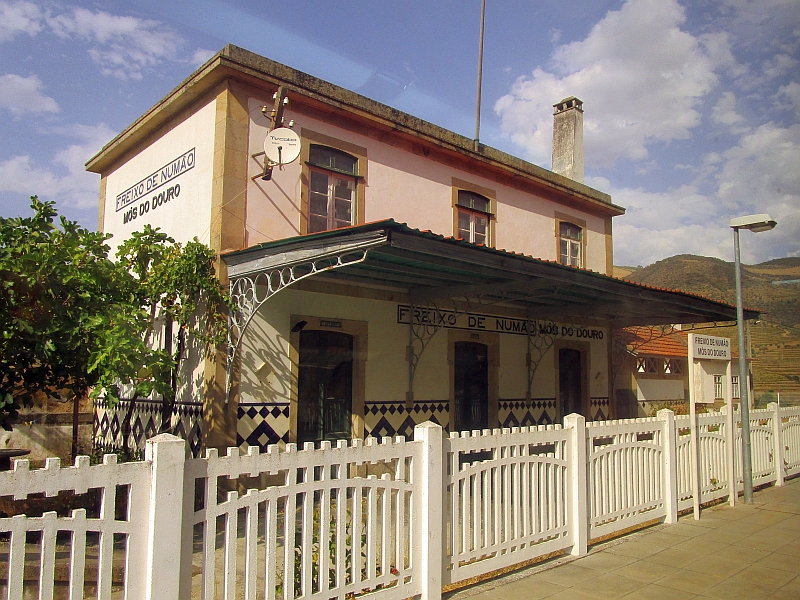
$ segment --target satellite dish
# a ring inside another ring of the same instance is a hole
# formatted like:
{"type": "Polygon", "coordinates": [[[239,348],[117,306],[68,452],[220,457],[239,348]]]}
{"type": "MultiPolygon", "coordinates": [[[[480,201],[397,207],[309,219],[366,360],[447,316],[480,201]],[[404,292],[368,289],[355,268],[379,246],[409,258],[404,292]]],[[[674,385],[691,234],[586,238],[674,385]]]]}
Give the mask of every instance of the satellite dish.
{"type": "Polygon", "coordinates": [[[264,148],[266,156],[272,163],[279,165],[287,164],[296,160],[299,156],[301,149],[300,137],[292,130],[288,128],[283,127],[272,130],[268,134],[264,142],[264,148]]]}

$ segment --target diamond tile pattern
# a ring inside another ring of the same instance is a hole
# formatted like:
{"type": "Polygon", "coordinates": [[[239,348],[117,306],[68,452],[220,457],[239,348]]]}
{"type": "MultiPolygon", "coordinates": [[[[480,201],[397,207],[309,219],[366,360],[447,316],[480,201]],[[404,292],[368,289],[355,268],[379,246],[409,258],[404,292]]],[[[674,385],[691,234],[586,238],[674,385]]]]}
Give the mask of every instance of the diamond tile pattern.
{"type": "Polygon", "coordinates": [[[289,439],[289,403],[241,403],[238,407],[237,446],[241,447],[250,446],[257,446],[264,450],[270,445],[281,443],[286,444],[289,439]]]}
{"type": "Polygon", "coordinates": [[[432,401],[430,402],[417,402],[411,408],[407,408],[404,402],[371,402],[365,403],[364,412],[364,437],[391,437],[401,435],[408,440],[412,440],[414,426],[429,420],[443,426],[445,431],[449,431],[449,401],[432,401]]]}
{"type": "Polygon", "coordinates": [[[593,397],[590,399],[591,411],[591,417],[593,421],[603,421],[608,420],[610,415],[609,408],[609,397],[593,397]]]}
{"type": "MultiPolygon", "coordinates": [[[[99,400],[96,405],[93,423],[93,444],[96,449],[105,452],[115,452],[123,449],[123,426],[130,404],[129,400],[122,400],[112,407],[106,400],[99,400]]],[[[202,422],[203,418],[202,403],[198,402],[175,403],[172,412],[170,426],[171,433],[188,441],[188,447],[193,457],[199,456],[202,446],[202,422]]],[[[143,454],[146,440],[157,434],[161,424],[162,405],[160,401],[145,399],[137,399],[131,417],[129,447],[143,454]]]]}
{"type": "Polygon", "coordinates": [[[523,399],[500,400],[499,404],[498,417],[501,427],[531,426],[545,424],[552,424],[556,416],[556,402],[554,398],[539,398],[531,400],[530,405],[523,399]]]}

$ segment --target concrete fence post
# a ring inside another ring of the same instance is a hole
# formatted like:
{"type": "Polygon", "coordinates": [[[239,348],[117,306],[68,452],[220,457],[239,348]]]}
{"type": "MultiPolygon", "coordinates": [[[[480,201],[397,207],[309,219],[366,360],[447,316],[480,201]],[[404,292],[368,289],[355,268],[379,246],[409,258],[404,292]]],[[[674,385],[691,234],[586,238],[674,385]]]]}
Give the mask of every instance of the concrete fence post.
{"type": "Polygon", "coordinates": [[[784,486],[785,464],[785,448],[782,436],[782,422],[779,405],[776,403],[769,403],[767,408],[773,412],[773,457],[776,473],[776,479],[775,486],[784,486]]]}
{"type": "Polygon", "coordinates": [[[147,565],[145,587],[147,600],[157,600],[179,597],[184,481],[185,441],[170,434],[160,434],[146,441],[145,460],[151,463],[151,480],[149,502],[147,565]]]}
{"type": "Polygon", "coordinates": [[[677,445],[674,412],[669,409],[663,409],[657,412],[657,417],[663,421],[663,486],[665,512],[665,523],[672,524],[677,522],[678,518],[677,459],[677,445]]]}
{"type": "Polygon", "coordinates": [[[419,474],[416,484],[420,521],[415,529],[420,561],[420,573],[422,589],[421,600],[440,600],[442,592],[442,568],[444,515],[443,514],[443,431],[440,425],[430,422],[426,422],[414,427],[414,441],[422,441],[421,459],[418,467],[415,471],[419,474]]]}
{"type": "Polygon", "coordinates": [[[588,532],[589,528],[588,511],[587,476],[587,455],[585,418],[581,415],[572,413],[564,418],[564,426],[572,431],[570,449],[569,504],[570,526],[573,538],[573,543],[570,553],[575,556],[582,556],[588,553],[588,532]]]}

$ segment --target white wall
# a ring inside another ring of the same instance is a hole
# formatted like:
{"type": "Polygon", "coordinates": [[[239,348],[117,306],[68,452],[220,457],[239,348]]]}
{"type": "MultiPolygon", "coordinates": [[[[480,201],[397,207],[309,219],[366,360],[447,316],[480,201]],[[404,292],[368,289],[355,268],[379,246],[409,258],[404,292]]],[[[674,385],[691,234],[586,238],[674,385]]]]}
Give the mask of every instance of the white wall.
{"type": "Polygon", "coordinates": [[[681,379],[637,379],[637,400],[642,401],[684,400],[684,388],[685,382],[682,377],[681,379]]]}
{"type": "Polygon", "coordinates": [[[110,241],[112,251],[135,231],[141,231],[146,223],[159,228],[180,242],[188,242],[196,236],[201,242],[208,243],[210,231],[213,161],[215,104],[214,99],[186,119],[173,127],[107,175],[104,221],[104,231],[114,236],[110,241]],[[175,171],[171,170],[175,160],[183,156],[187,160],[175,171]],[[168,177],[175,172],[180,173],[175,177],[168,177]],[[131,195],[124,195],[133,188],[131,195]]]}

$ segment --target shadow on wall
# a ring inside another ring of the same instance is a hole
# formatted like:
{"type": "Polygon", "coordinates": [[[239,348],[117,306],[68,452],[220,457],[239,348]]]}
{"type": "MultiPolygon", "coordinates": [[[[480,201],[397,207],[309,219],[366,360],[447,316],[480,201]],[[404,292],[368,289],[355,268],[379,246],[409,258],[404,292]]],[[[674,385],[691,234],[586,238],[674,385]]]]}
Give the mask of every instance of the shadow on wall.
{"type": "Polygon", "coordinates": [[[269,324],[260,319],[254,319],[250,324],[240,349],[242,356],[240,384],[240,402],[288,403],[291,395],[292,370],[288,355],[288,341],[281,334],[272,336],[268,332],[269,324]]]}

